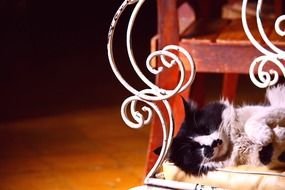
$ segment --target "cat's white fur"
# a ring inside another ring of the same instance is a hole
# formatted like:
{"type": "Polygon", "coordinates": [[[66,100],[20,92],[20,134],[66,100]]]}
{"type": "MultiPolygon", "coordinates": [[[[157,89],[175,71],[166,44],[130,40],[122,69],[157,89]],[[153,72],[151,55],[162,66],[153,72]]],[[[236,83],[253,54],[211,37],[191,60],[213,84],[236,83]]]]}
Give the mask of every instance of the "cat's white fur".
{"type": "Polygon", "coordinates": [[[211,161],[206,164],[210,167],[216,167],[233,166],[242,164],[257,165],[255,166],[262,165],[258,156],[259,151],[265,146],[271,143],[273,144],[274,150],[269,167],[273,168],[274,167],[285,166],[285,162],[280,162],[277,158],[285,149],[285,86],[279,85],[275,87],[269,88],[266,93],[266,97],[271,105],[246,105],[236,108],[226,100],[220,100],[227,106],[222,115],[222,123],[220,129],[222,139],[224,142],[229,141],[231,142],[223,145],[228,151],[228,157],[220,161],[218,160],[211,161]]]}
{"type": "MultiPolygon", "coordinates": [[[[218,158],[224,156],[227,152],[229,141],[227,137],[222,135],[225,135],[225,133],[221,133],[220,131],[216,131],[216,132],[209,134],[211,135],[206,135],[198,136],[193,138],[194,141],[199,143],[200,145],[204,145],[211,146],[214,140],[221,139],[223,140],[223,142],[222,144],[218,144],[217,147],[214,148],[214,150],[213,154],[212,159],[218,158]]],[[[201,150],[204,151],[204,149],[201,150]]]]}

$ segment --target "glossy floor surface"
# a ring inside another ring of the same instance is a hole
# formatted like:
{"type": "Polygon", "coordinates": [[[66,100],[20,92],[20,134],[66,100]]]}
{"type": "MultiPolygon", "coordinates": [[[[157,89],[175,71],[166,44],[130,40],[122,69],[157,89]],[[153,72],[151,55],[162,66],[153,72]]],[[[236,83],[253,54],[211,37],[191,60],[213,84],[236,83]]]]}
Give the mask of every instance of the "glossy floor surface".
{"type": "Polygon", "coordinates": [[[117,189],[125,190],[131,187],[142,183],[144,173],[145,155],[148,137],[148,127],[138,130],[134,130],[126,127],[121,120],[119,113],[119,107],[110,107],[96,110],[82,111],[66,114],[60,114],[53,116],[39,117],[3,123],[0,126],[0,190],[94,190],[117,189]]]}
{"type": "MultiPolygon", "coordinates": [[[[123,122],[120,115],[120,107],[121,98],[125,93],[119,91],[115,91],[121,94],[114,96],[120,100],[113,104],[107,104],[104,106],[88,106],[75,109],[76,105],[70,108],[59,103],[39,106],[34,111],[46,110],[38,114],[28,114],[28,109],[13,119],[4,119],[0,124],[0,190],[113,190],[125,190],[134,186],[141,185],[143,180],[145,167],[146,152],[149,135],[149,126],[138,130],[128,128],[123,122]],[[65,107],[56,113],[54,107],[65,107]]],[[[248,78],[241,78],[238,90],[238,97],[237,102],[252,102],[257,99],[263,99],[264,92],[255,88],[249,81],[248,78]]],[[[220,88],[218,83],[207,89],[207,98],[211,100],[219,98],[220,89],[212,89],[213,87],[220,88]]],[[[109,91],[106,95],[101,92],[101,96],[110,100],[114,99],[113,92],[109,91]]],[[[220,78],[210,79],[208,81],[220,81],[220,78]]],[[[63,91],[67,93],[62,95],[68,96],[69,91],[63,91]]],[[[11,108],[12,104],[8,104],[7,108],[11,108]]],[[[34,99],[30,99],[30,104],[32,104],[34,99]]],[[[15,113],[20,110],[15,108],[15,113]]],[[[4,99],[2,104],[5,105],[4,99]]]]}

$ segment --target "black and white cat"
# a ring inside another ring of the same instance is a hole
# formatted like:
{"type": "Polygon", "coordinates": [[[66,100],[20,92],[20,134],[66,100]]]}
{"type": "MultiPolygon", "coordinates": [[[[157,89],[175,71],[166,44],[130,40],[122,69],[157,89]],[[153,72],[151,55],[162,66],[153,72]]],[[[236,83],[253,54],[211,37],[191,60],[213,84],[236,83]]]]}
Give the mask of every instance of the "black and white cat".
{"type": "Polygon", "coordinates": [[[240,107],[235,107],[225,100],[211,103],[198,110],[193,102],[189,103],[183,100],[185,112],[185,119],[170,148],[168,159],[181,169],[188,174],[197,175],[205,174],[209,171],[228,166],[234,166],[244,164],[258,166],[267,166],[271,168],[281,167],[285,168],[285,86],[280,85],[267,89],[266,96],[268,101],[268,105],[244,105],[240,107]]]}

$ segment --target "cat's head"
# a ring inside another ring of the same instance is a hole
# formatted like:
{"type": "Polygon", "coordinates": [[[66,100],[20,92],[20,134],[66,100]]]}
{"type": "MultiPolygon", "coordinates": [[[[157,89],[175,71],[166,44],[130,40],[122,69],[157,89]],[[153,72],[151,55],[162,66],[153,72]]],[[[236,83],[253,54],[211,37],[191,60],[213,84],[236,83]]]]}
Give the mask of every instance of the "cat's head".
{"type": "Polygon", "coordinates": [[[197,175],[205,173],[210,170],[215,169],[215,163],[223,160],[228,155],[226,155],[229,149],[229,137],[228,133],[223,126],[227,119],[231,105],[225,101],[214,102],[207,105],[201,109],[198,109],[192,102],[188,103],[183,98],[183,102],[185,111],[185,119],[177,135],[173,140],[169,155],[169,160],[184,171],[189,174],[197,175]]]}

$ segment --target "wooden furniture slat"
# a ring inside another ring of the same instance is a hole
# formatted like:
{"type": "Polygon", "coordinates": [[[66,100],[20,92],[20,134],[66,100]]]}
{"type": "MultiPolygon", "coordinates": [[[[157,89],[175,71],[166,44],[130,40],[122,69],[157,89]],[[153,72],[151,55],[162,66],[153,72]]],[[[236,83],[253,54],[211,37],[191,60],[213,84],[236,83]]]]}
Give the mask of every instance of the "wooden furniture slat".
{"type": "MultiPolygon", "coordinates": [[[[234,20],[222,31],[217,38],[217,43],[224,44],[250,44],[250,42],[247,37],[242,26],[242,24],[241,19],[238,19],[234,20]]],[[[262,39],[259,33],[257,26],[256,19],[248,19],[248,25],[252,34],[258,42],[263,43],[262,39]]],[[[265,33],[268,35],[271,31],[273,26],[272,22],[274,22],[271,20],[264,20],[263,22],[265,33]]]]}
{"type": "Polygon", "coordinates": [[[190,43],[193,41],[198,41],[202,43],[204,43],[215,42],[217,37],[218,36],[220,31],[221,31],[228,25],[230,21],[229,20],[221,19],[199,19],[190,26],[181,36],[182,39],[190,42],[188,43],[190,43]]]}
{"type": "MultiPolygon", "coordinates": [[[[196,43],[188,43],[183,41],[179,44],[190,52],[196,64],[196,68],[197,72],[226,73],[233,73],[248,74],[249,67],[255,57],[262,55],[258,50],[251,45],[233,45],[213,43],[212,44],[196,43]]],[[[265,70],[269,70],[271,67],[277,71],[281,70],[274,65],[270,63],[265,65],[265,70]]],[[[186,67],[186,71],[187,70],[191,69],[186,67]]],[[[283,60],[283,64],[285,63],[283,60]]]]}

